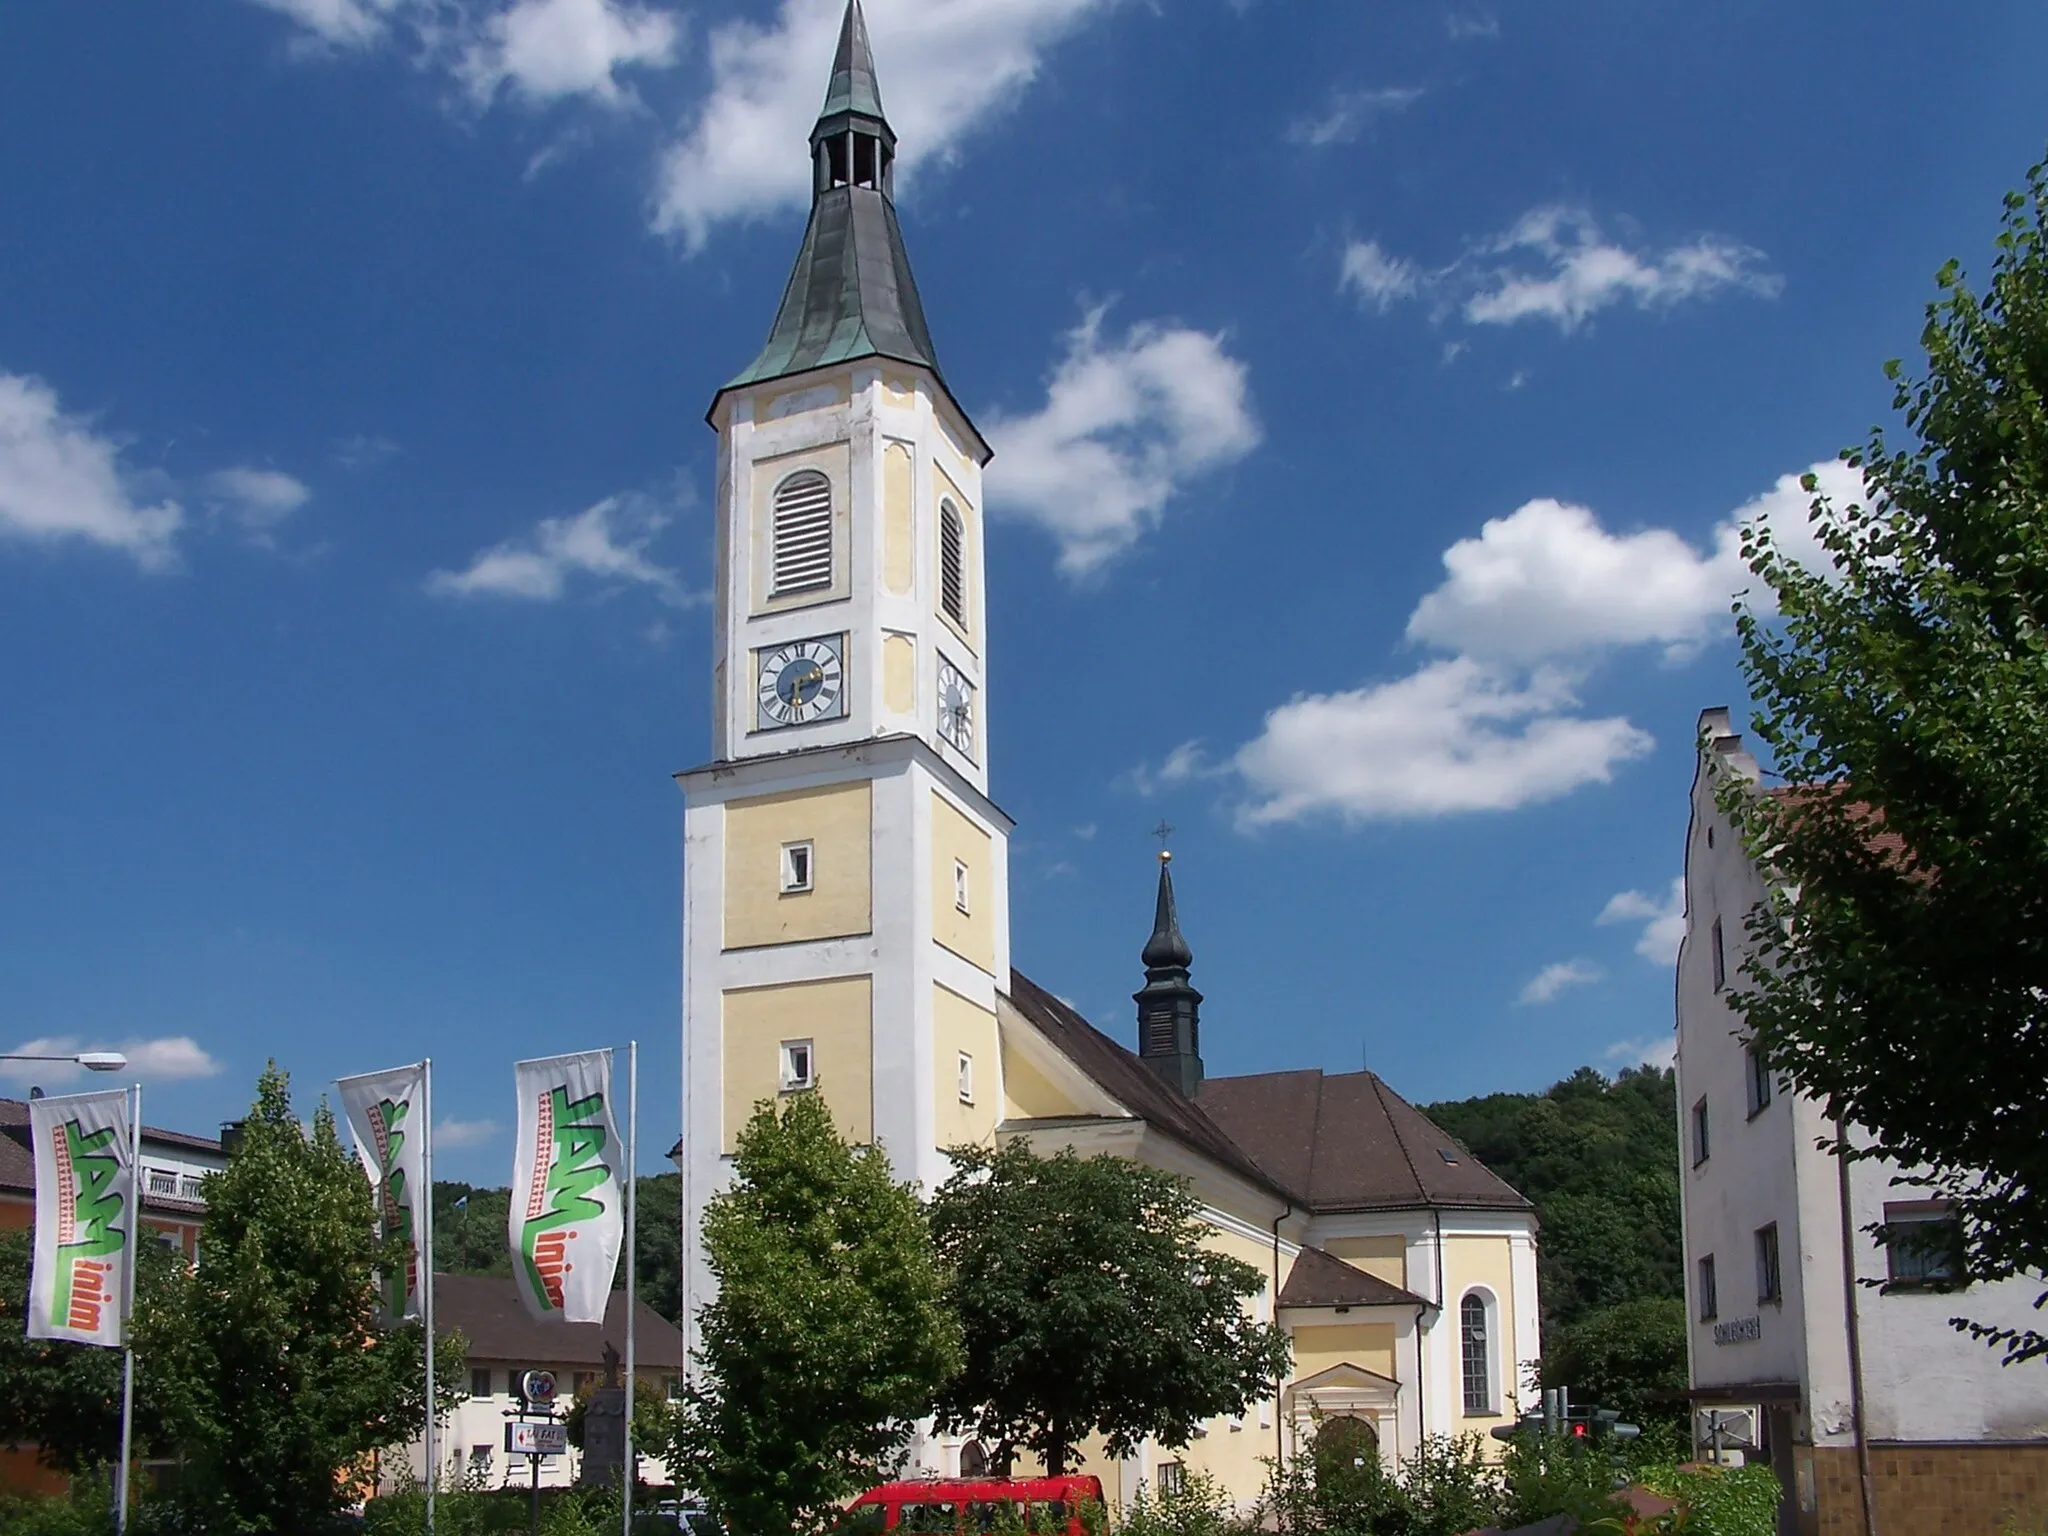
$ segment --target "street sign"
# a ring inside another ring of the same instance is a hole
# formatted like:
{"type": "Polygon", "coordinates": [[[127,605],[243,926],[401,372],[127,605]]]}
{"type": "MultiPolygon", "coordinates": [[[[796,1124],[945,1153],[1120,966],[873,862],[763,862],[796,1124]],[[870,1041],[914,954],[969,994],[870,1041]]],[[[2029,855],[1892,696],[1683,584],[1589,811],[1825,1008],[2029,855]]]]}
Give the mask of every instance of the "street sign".
{"type": "Polygon", "coordinates": [[[538,1408],[550,1407],[554,1401],[557,1389],[556,1378],[552,1372],[544,1370],[528,1370],[520,1377],[520,1394],[531,1405],[538,1408]]]}
{"type": "Polygon", "coordinates": [[[506,1451],[514,1455],[540,1456],[564,1454],[568,1448],[566,1423],[557,1422],[536,1422],[514,1421],[506,1424],[506,1451]]]}

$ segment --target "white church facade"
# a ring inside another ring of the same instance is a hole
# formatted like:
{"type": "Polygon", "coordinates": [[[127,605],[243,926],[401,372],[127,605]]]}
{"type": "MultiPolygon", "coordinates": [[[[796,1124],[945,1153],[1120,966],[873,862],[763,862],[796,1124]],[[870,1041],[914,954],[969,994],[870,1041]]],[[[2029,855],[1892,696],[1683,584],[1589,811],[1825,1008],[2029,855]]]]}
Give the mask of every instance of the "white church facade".
{"type": "MultiPolygon", "coordinates": [[[[852,0],[812,149],[814,204],[798,260],[763,352],[711,404],[718,445],[713,761],[677,776],[684,793],[684,1309],[693,1318],[712,1288],[698,1240],[703,1205],[728,1183],[736,1136],[758,1101],[815,1087],[850,1140],[884,1146],[899,1177],[933,1189],[951,1170],[947,1147],[1014,1138],[1138,1158],[1185,1177],[1203,1202],[1215,1244],[1270,1276],[1255,1306],[1291,1332],[1294,1368],[1244,1419],[1219,1420],[1183,1450],[1149,1447],[1123,1466],[1092,1466],[1118,1496],[1201,1469],[1244,1502],[1258,1494],[1268,1457],[1291,1456],[1326,1419],[1363,1427],[1392,1462],[1430,1435],[1484,1434],[1527,1403],[1539,1342],[1534,1217],[1526,1202],[1370,1073],[1288,1072],[1208,1079],[1199,1053],[1200,1008],[1164,862],[1131,1051],[1011,967],[1006,817],[992,798],[983,476],[992,453],[942,377],[893,206],[894,135],[883,113],[863,18],[852,0]]],[[[930,1439],[914,1453],[929,1472],[956,1474],[973,1446],[930,1439]]]]}

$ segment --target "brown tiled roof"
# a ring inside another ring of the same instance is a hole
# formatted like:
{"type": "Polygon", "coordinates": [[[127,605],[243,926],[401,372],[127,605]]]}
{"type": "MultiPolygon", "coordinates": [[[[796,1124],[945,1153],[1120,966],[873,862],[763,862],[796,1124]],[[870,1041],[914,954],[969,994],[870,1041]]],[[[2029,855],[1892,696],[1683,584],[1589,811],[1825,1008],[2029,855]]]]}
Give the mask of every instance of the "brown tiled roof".
{"type": "Polygon", "coordinates": [[[1423,1298],[1315,1248],[1304,1248],[1297,1256],[1278,1297],[1279,1307],[1306,1307],[1380,1305],[1430,1306],[1423,1298]]]}
{"type": "Polygon", "coordinates": [[[1207,1115],[1142,1063],[1139,1057],[1097,1029],[1067,1005],[1013,969],[1009,997],[1020,1013],[1094,1082],[1147,1123],[1282,1197],[1291,1199],[1291,1193],[1216,1126],[1207,1115]]]}
{"type": "Polygon", "coordinates": [[[1432,1206],[1526,1210],[1530,1203],[1370,1072],[1327,1075],[1316,1069],[1207,1079],[1193,1101],[1183,1097],[1130,1051],[1014,969],[1010,997],[1020,1013],[1089,1077],[1149,1124],[1299,1206],[1323,1212],[1432,1206]]]}
{"type": "Polygon", "coordinates": [[[1234,1142],[1319,1211],[1394,1209],[1433,1206],[1527,1210],[1530,1203],[1369,1071],[1331,1075],[1312,1070],[1209,1079],[1202,1085],[1198,1105],[1234,1142]]]}
{"type": "MultiPolygon", "coordinates": [[[[532,1318],[519,1299],[512,1277],[442,1274],[435,1277],[436,1333],[462,1332],[472,1360],[506,1361],[537,1366],[600,1366],[607,1342],[623,1357],[625,1341],[625,1296],[622,1290],[611,1293],[604,1324],[543,1323],[532,1318]]],[[[683,1334],[643,1300],[636,1307],[636,1368],[682,1371],[686,1357],[683,1334]]]]}

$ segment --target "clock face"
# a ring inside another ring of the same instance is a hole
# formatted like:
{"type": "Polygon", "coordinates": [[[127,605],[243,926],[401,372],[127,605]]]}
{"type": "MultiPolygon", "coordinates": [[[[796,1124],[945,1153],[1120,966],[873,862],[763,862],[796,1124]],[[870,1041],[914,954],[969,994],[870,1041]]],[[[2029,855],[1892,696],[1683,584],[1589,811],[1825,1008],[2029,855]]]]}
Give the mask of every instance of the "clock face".
{"type": "Polygon", "coordinates": [[[844,715],[843,635],[801,640],[757,652],[758,729],[776,729],[844,715]]]}
{"type": "Polygon", "coordinates": [[[973,758],[975,736],[974,685],[941,655],[938,676],[938,729],[941,736],[965,755],[973,758]]]}

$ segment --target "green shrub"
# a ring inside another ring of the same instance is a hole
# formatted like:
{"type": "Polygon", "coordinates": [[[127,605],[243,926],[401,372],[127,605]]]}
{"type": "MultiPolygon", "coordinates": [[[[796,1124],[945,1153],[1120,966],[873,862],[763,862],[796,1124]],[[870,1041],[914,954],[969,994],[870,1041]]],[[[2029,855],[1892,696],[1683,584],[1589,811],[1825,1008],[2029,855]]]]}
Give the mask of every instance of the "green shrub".
{"type": "Polygon", "coordinates": [[[1642,1469],[1638,1480],[1654,1491],[1679,1500],[1686,1516],[1674,1527],[1689,1536],[1775,1536],[1782,1488],[1768,1465],[1754,1464],[1737,1469],[1702,1468],[1682,1470],[1675,1466],[1642,1469]]]}

